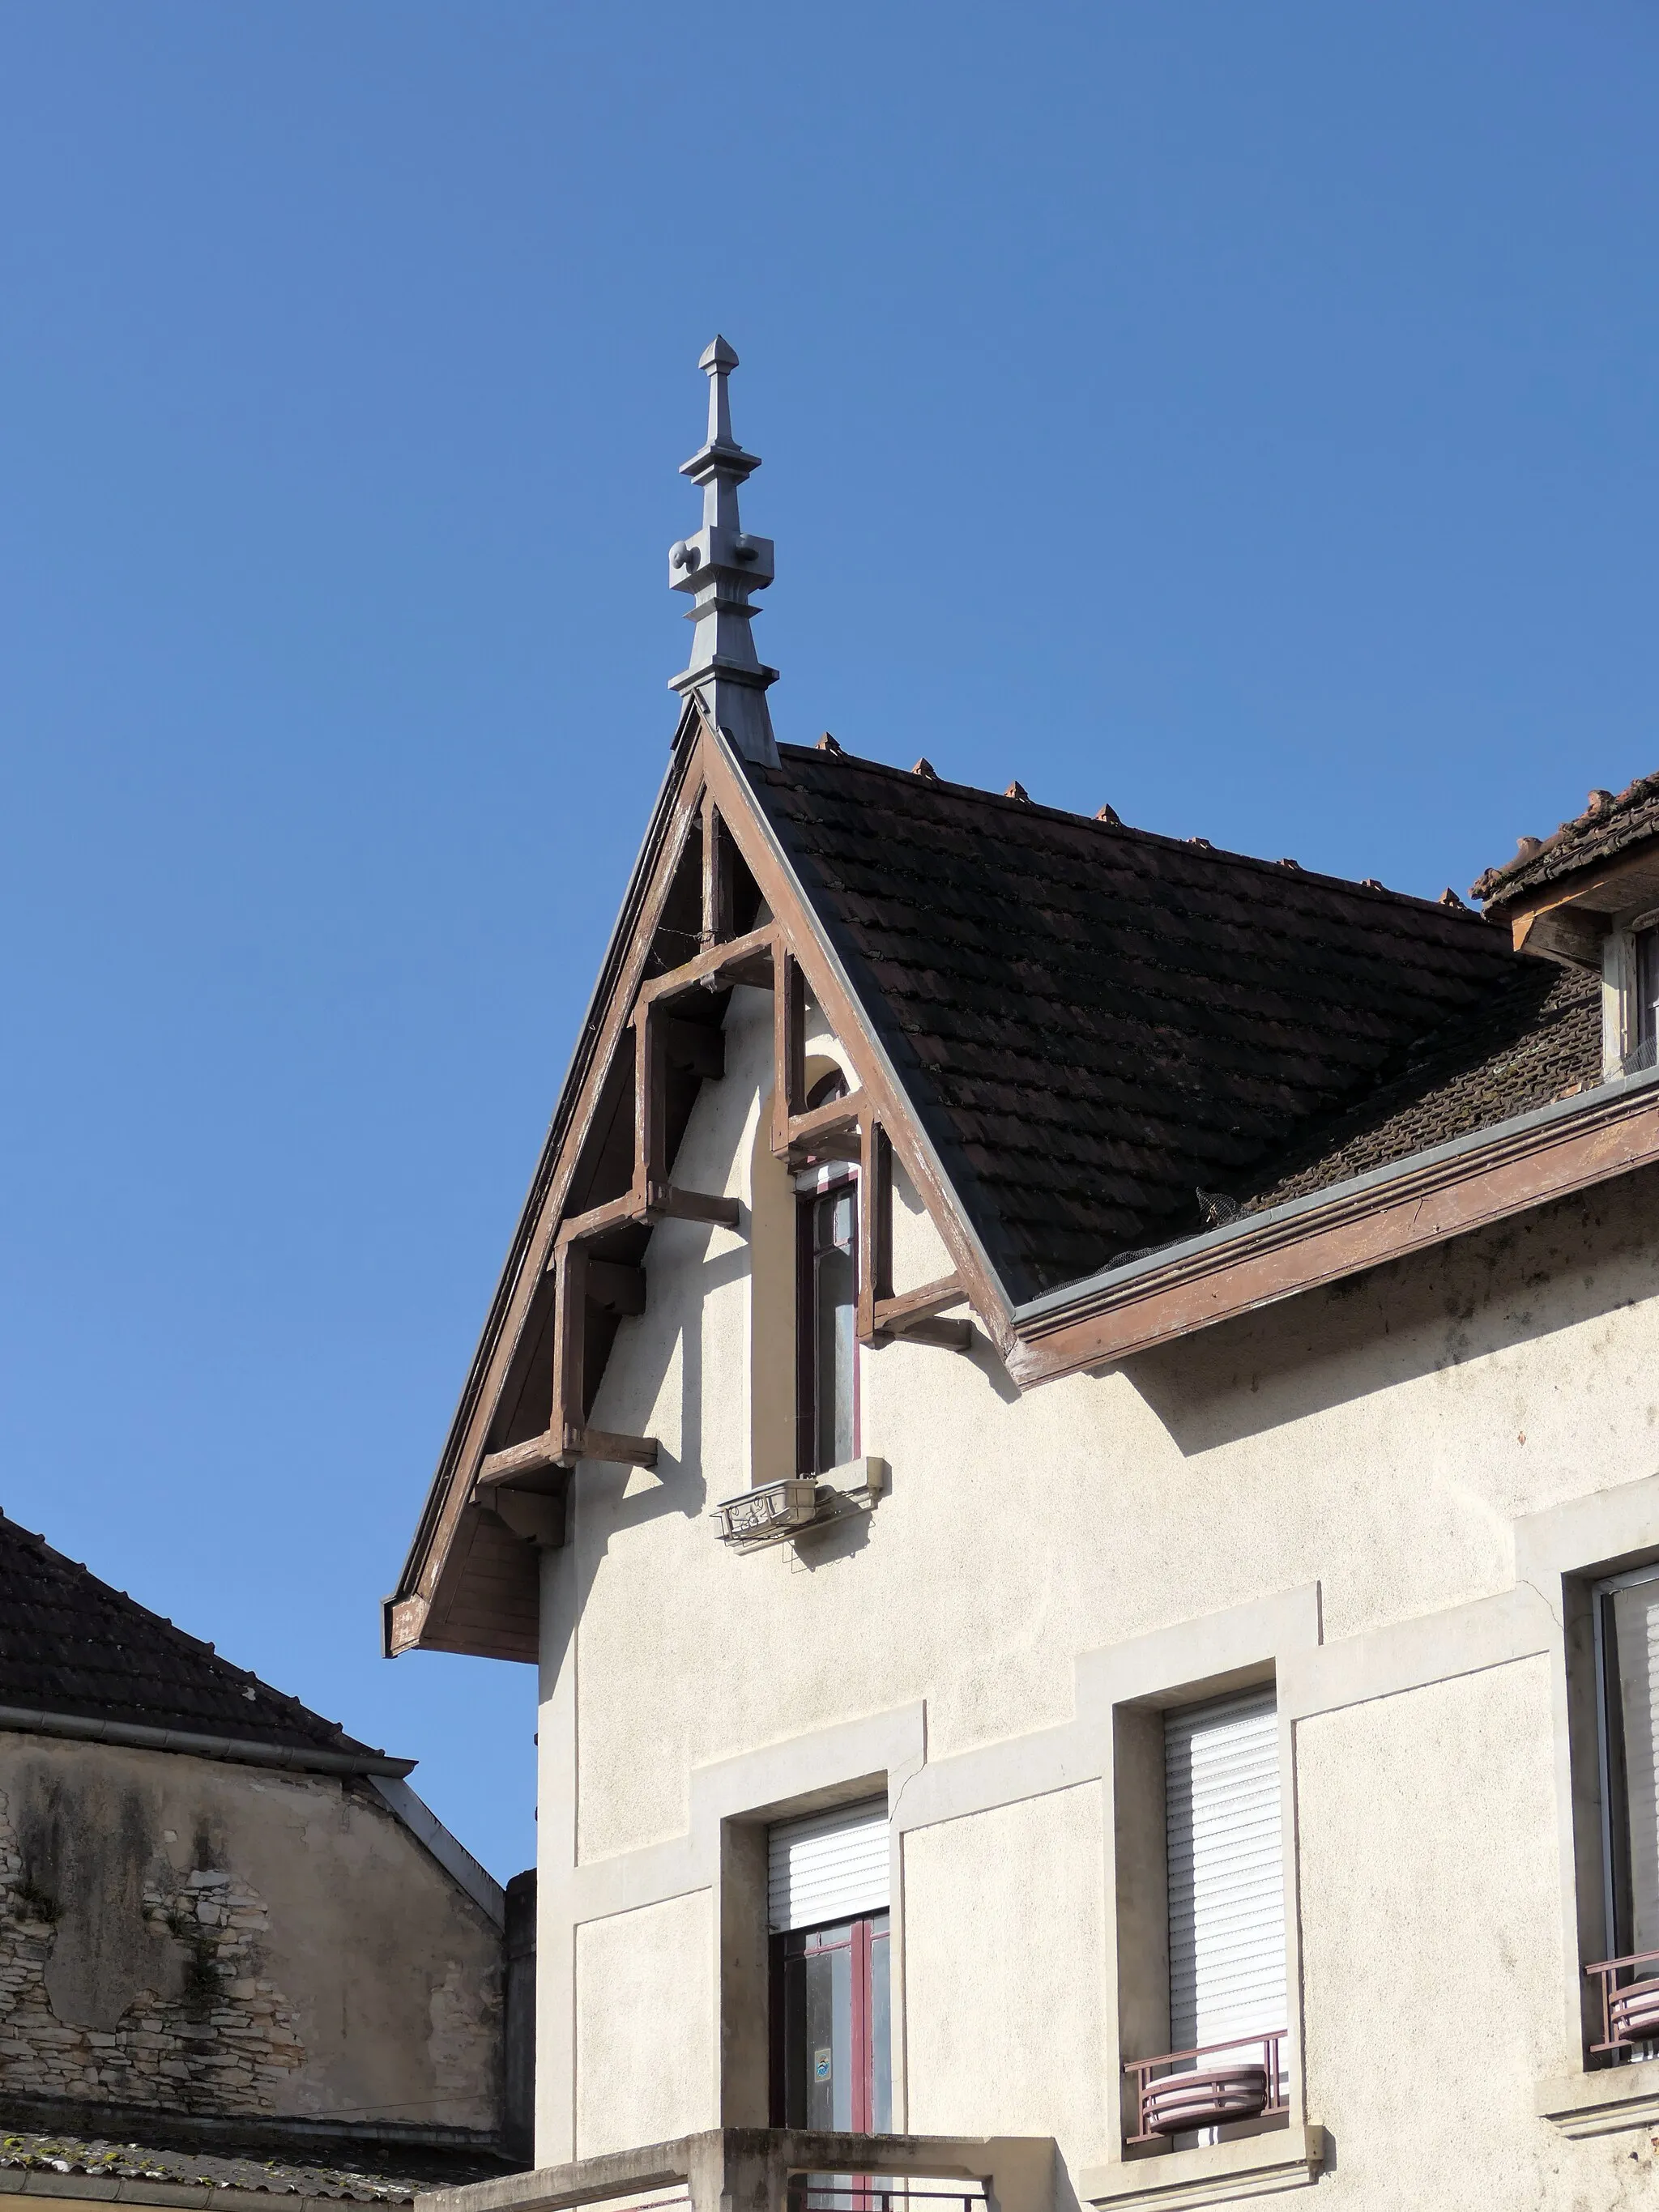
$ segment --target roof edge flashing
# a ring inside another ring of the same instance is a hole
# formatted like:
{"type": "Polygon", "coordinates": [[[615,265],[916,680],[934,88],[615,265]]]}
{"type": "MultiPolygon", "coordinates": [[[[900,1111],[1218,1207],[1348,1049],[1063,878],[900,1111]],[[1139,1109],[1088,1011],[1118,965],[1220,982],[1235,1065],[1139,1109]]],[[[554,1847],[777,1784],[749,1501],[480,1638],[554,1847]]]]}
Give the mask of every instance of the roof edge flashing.
{"type": "Polygon", "coordinates": [[[1013,1308],[1017,1334],[1029,1340],[1110,1303],[1117,1293],[1182,1271],[1195,1261],[1243,1256],[1259,1246],[1286,1240],[1281,1233],[1323,1212],[1346,1208],[1371,1194],[1383,1195],[1407,1178],[1476,1157],[1484,1152],[1507,1150],[1565,1123],[1619,1109],[1633,1096],[1659,1087],[1659,1066],[1607,1080],[1595,1087],[1370,1170],[1264,1210],[1169,1243],[1126,1262],[1113,1265],[1013,1308]]]}

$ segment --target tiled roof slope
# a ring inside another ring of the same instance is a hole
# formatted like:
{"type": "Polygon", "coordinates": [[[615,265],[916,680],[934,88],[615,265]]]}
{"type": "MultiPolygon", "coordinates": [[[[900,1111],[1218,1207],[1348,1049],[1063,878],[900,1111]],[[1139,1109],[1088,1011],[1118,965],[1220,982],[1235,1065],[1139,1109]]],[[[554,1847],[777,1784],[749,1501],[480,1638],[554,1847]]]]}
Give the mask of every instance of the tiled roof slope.
{"type": "Polygon", "coordinates": [[[1563,823],[1548,840],[1522,839],[1519,856],[1504,866],[1487,870],[1472,887],[1471,895],[1489,905],[1502,904],[1521,894],[1610,860],[1635,845],[1659,836],[1659,773],[1638,779],[1616,795],[1601,789],[1590,793],[1584,812],[1563,823]]]}
{"type": "Polygon", "coordinates": [[[1463,910],[968,788],[824,750],[783,747],[781,769],[751,771],[758,796],[877,1025],[1011,1295],[1018,1301],[1080,1278],[1123,1254],[1198,1231],[1206,1218],[1198,1191],[1231,1193],[1290,1153],[1300,1138],[1400,1071],[1411,1048],[1541,969],[1512,951],[1506,933],[1463,910]]]}
{"type": "Polygon", "coordinates": [[[1394,1079],[1380,1082],[1362,1103],[1318,1125],[1291,1153],[1273,1162],[1267,1179],[1249,1193],[1243,1210],[1255,1212],[1443,1144],[1599,1083],[1602,1060],[1601,981],[1594,972],[1532,963],[1480,1013],[1453,1024],[1456,1034],[1431,1038],[1394,1079]]]}
{"type": "MultiPolygon", "coordinates": [[[[408,2204],[422,2191],[493,2178],[512,2168],[507,2159],[443,2148],[373,2146],[342,2140],[337,2156],[325,2163],[259,2138],[258,2120],[247,2123],[247,2139],[214,2152],[112,2142],[103,2137],[24,2132],[0,2133],[0,2194],[11,2193],[27,2174],[86,2178],[94,2185],[84,2192],[58,2185],[50,2194],[168,2202],[169,2194],[193,2190],[281,2195],[307,2200],[408,2204]],[[162,2185],[155,2192],[119,2189],[120,2183],[162,2185]]],[[[167,2115],[150,2118],[151,2137],[166,2141],[167,2115]]]]}
{"type": "Polygon", "coordinates": [[[246,1742],[297,1752],[376,1755],[332,1723],[218,1656],[213,1650],[101,1581],[0,1514],[0,1708],[95,1720],[246,1742]]]}

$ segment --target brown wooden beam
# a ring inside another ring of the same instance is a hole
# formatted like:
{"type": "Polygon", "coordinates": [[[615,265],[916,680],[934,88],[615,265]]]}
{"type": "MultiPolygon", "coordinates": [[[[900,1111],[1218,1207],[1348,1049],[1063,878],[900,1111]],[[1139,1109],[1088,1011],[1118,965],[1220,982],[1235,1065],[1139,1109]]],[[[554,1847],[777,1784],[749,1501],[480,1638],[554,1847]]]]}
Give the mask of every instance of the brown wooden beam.
{"type": "Polygon", "coordinates": [[[780,939],[775,947],[774,991],[774,1073],[772,1149],[775,1157],[786,1157],[788,1150],[790,1125],[802,1116],[805,1109],[805,979],[799,965],[780,939]]]}
{"type": "Polygon", "coordinates": [[[971,1349],[974,1329],[969,1320],[939,1318],[946,1309],[963,1301],[964,1294],[958,1279],[953,1275],[903,1294],[878,1298],[873,1303],[872,1340],[877,1344],[896,1340],[923,1343],[963,1352],[971,1349]]]}
{"type": "Polygon", "coordinates": [[[651,1185],[640,1218],[649,1223],[659,1219],[681,1219],[738,1228],[740,1218],[740,1204],[736,1198],[685,1190],[665,1182],[651,1185]]]}
{"type": "Polygon", "coordinates": [[[604,1463],[633,1465],[651,1469],[656,1466],[659,1448],[657,1439],[624,1435],[582,1426],[569,1426],[565,1430],[561,1464],[570,1465],[584,1459],[604,1463]]]}
{"type": "Polygon", "coordinates": [[[789,1115],[783,1156],[803,1166],[816,1158],[859,1159],[861,1154],[860,1125],[866,1103],[861,1089],[810,1110],[789,1115]]]}
{"type": "Polygon", "coordinates": [[[958,1276],[952,1274],[902,1294],[877,1297],[874,1317],[877,1327],[896,1334],[906,1334],[919,1322],[931,1319],[963,1300],[964,1294],[958,1276]]]}
{"type": "MultiPolygon", "coordinates": [[[[560,1224],[557,1234],[557,1245],[577,1244],[587,1245],[607,1234],[641,1220],[641,1202],[631,1190],[580,1215],[572,1216],[560,1224]]],[[[553,1261],[549,1266],[556,1265],[556,1246],[553,1261]]]]}
{"type": "Polygon", "coordinates": [[[858,1206],[858,1235],[856,1332],[860,1343],[871,1344],[876,1340],[876,1304],[890,1295],[891,1254],[891,1147],[884,1130],[867,1110],[861,1115],[858,1206]]]}
{"type": "Polygon", "coordinates": [[[772,951],[775,933],[769,926],[722,944],[709,946],[690,961],[642,984],[639,1001],[657,1003],[702,986],[719,987],[739,981],[769,988],[772,981],[772,951]]]}
{"type": "Polygon", "coordinates": [[[587,1255],[584,1244],[562,1237],[556,1247],[552,1392],[550,1433],[561,1440],[568,1431],[583,1425],[586,1413],[585,1365],[587,1255]]]}
{"type": "Polygon", "coordinates": [[[487,1455],[480,1465],[474,1486],[483,1491],[499,1485],[520,1483],[557,1468],[562,1446],[561,1437],[550,1431],[487,1455]]]}

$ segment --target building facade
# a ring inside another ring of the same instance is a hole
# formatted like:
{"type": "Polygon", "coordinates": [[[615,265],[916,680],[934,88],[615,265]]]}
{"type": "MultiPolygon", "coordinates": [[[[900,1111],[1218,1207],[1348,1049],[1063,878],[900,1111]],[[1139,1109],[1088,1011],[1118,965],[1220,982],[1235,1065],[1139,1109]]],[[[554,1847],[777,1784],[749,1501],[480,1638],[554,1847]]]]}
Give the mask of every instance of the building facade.
{"type": "Polygon", "coordinates": [[[715,343],[708,440],[685,471],[705,491],[704,527],[670,556],[696,623],[672,763],[406,1569],[386,1613],[388,1649],[463,1649],[541,1668],[537,2165],[557,2170],[470,2194],[476,2212],[687,2187],[700,2208],[806,2187],[809,2202],[873,2203],[878,2175],[1034,2207],[1218,2204],[1315,2187],[1335,2207],[1632,2205],[1651,2196],[1659,2135],[1659,777],[1611,795],[1475,885],[1485,913],[1239,855],[940,780],[774,738],[748,623],[773,550],[741,530],[725,345],[715,343]]]}
{"type": "Polygon", "coordinates": [[[192,2148],[333,2161],[437,2154],[433,2172],[504,2168],[503,1893],[408,1787],[410,1762],[377,1752],[137,1604],[8,1519],[0,1521],[0,2134],[146,2145],[154,2154],[192,2148]]]}

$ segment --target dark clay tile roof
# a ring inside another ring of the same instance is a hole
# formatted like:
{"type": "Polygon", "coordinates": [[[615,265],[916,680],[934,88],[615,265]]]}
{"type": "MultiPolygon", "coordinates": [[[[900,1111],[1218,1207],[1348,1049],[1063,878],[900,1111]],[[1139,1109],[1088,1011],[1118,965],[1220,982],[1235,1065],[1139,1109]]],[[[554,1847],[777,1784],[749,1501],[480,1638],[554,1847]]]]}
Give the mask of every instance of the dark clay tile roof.
{"type": "Polygon", "coordinates": [[[42,1540],[0,1514],[0,1708],[228,1739],[297,1752],[376,1755],[332,1723],[247,1673],[52,1548],[42,1540]]]}
{"type": "Polygon", "coordinates": [[[1498,993],[1522,1024],[1539,1012],[1558,969],[1512,951],[1506,932],[1461,908],[1085,817],[819,750],[783,747],[781,769],[751,771],[759,797],[889,1050],[1006,1288],[1017,1302],[1081,1278],[1124,1255],[1197,1232],[1208,1218],[1199,1194],[1246,1192],[1293,1154],[1299,1141],[1402,1073],[1410,1049],[1490,1009],[1498,993]]]}
{"type": "Polygon", "coordinates": [[[1243,1211],[1255,1212],[1421,1152],[1598,1084],[1602,1058],[1601,981],[1594,972],[1531,962],[1485,1009],[1407,1055],[1407,1066],[1341,1115],[1322,1121],[1249,1193],[1243,1211]]]}
{"type": "Polygon", "coordinates": [[[1522,837],[1516,859],[1503,866],[1488,870],[1473,884],[1471,894],[1489,906],[1500,906],[1524,892],[1611,860],[1636,845],[1659,836],[1659,773],[1637,780],[1616,795],[1601,789],[1590,793],[1584,812],[1563,823],[1548,840],[1522,837]]]}
{"type": "MultiPolygon", "coordinates": [[[[183,2191],[202,2189],[344,2201],[405,2204],[423,2191],[489,2179],[513,2169],[506,2159],[447,2149],[368,2145],[343,2139],[330,2159],[295,2154],[293,2148],[261,2139],[257,2119],[245,2124],[246,2141],[231,2140],[213,2151],[157,2146],[70,2134],[28,2132],[0,2133],[0,2195],[27,2173],[85,2177],[95,2184],[88,2197],[115,2196],[119,2183],[137,2180],[183,2191]]],[[[170,2131],[167,2115],[155,2115],[147,2124],[151,2143],[166,2143],[170,2131]]]]}

